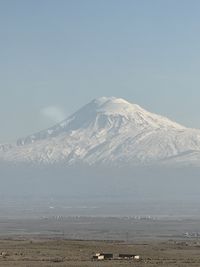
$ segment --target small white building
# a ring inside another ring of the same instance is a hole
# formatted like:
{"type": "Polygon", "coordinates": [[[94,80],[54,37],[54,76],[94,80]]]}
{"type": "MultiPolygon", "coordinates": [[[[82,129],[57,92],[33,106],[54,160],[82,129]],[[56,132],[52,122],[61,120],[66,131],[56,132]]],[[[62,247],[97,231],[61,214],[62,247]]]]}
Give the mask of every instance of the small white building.
{"type": "Polygon", "coordinates": [[[140,256],[139,255],[135,255],[137,256],[134,256],[135,261],[136,260],[140,260],[140,256]]]}
{"type": "Polygon", "coordinates": [[[92,259],[97,260],[108,260],[113,259],[113,254],[109,253],[96,253],[92,258],[92,259]]]}
{"type": "Polygon", "coordinates": [[[104,260],[104,255],[99,253],[95,253],[97,254],[94,256],[96,256],[98,260],[104,260]]]}

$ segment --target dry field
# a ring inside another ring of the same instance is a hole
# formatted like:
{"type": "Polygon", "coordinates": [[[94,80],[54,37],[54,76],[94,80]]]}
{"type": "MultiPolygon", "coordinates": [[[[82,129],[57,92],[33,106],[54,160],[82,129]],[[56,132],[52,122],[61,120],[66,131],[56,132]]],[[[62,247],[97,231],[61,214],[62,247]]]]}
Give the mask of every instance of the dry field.
{"type": "Polygon", "coordinates": [[[147,266],[161,266],[165,267],[172,266],[186,267],[200,266],[200,243],[196,240],[190,240],[176,241],[172,240],[164,241],[149,241],[145,243],[140,242],[132,244],[133,243],[128,244],[124,242],[112,241],[93,241],[55,240],[32,239],[30,240],[0,240],[0,266],[6,267],[10,266],[27,267],[44,266],[73,267],[77,266],[84,267],[107,267],[118,266],[122,267],[131,266],[136,266],[140,267],[147,266]],[[92,261],[91,256],[97,252],[107,252],[114,253],[114,257],[119,253],[129,253],[136,254],[141,256],[141,260],[138,262],[131,260],[127,260],[119,261],[121,260],[97,261],[92,261]]]}

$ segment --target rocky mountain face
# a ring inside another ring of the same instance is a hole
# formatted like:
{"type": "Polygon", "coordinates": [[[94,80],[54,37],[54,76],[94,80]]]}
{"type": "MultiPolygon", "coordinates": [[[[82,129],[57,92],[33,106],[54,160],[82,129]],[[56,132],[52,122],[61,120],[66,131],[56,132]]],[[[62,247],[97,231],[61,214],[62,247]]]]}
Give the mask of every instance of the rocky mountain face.
{"type": "Polygon", "coordinates": [[[64,164],[68,166],[79,164],[94,165],[119,166],[152,165],[170,164],[175,165],[195,165],[200,166],[200,130],[187,128],[164,117],[149,112],[135,104],[130,103],[123,99],[112,97],[103,97],[94,100],[63,121],[48,129],[18,140],[16,146],[0,145],[0,159],[7,162],[39,164],[64,164]]]}

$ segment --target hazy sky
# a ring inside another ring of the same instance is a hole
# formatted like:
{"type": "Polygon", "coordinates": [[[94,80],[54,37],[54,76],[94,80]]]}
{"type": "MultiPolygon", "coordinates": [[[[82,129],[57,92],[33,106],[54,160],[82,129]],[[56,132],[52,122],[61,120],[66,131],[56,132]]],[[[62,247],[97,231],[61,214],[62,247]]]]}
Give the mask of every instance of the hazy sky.
{"type": "Polygon", "coordinates": [[[19,137],[23,136],[47,127],[75,111],[80,107],[94,98],[101,96],[118,96],[138,104],[151,111],[165,115],[185,125],[200,128],[200,0],[54,0],[0,0],[0,123],[1,127],[0,136],[0,142],[12,141],[19,137]]]}

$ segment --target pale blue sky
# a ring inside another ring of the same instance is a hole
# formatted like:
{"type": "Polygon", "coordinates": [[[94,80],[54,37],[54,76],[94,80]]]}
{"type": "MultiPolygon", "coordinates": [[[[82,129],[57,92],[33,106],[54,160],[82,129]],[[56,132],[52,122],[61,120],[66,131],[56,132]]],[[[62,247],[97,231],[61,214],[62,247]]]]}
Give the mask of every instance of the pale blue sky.
{"type": "Polygon", "coordinates": [[[149,110],[166,116],[188,126],[200,128],[200,15],[200,0],[68,0],[0,0],[0,122],[1,126],[0,137],[0,142],[13,141],[18,137],[26,135],[52,125],[58,119],[70,114],[94,98],[101,96],[118,96],[140,105],[149,110]],[[53,116],[54,110],[57,115],[53,116]]]}

